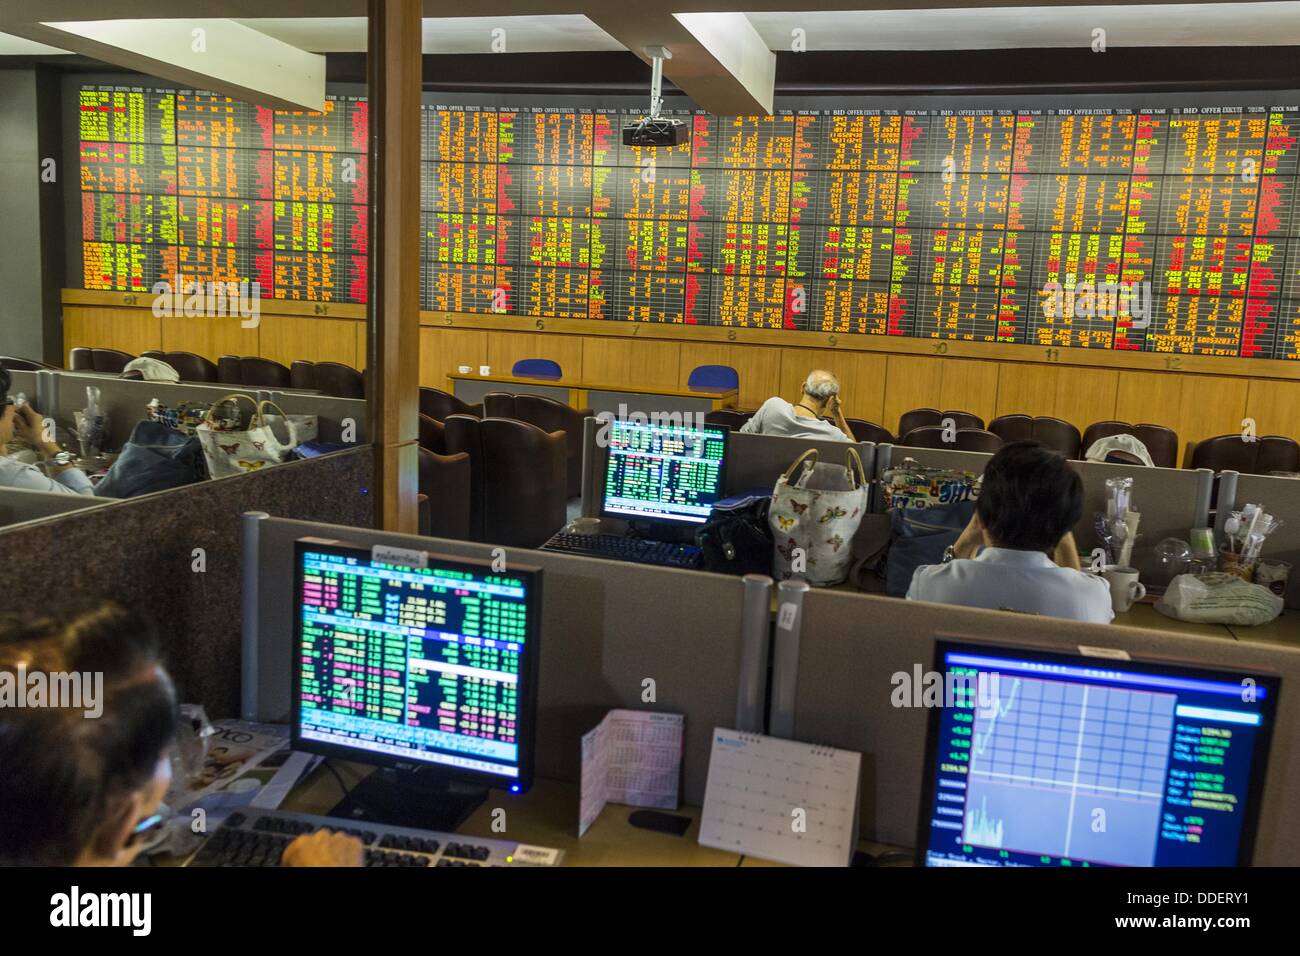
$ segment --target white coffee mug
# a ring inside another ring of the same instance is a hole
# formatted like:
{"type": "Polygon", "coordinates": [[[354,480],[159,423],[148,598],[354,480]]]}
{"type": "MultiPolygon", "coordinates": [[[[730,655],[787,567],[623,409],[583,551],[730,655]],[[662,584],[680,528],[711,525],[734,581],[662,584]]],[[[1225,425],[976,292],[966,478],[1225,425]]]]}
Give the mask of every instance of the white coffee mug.
{"type": "Polygon", "coordinates": [[[1139,573],[1136,568],[1108,565],[1103,572],[1103,577],[1107,580],[1111,593],[1113,609],[1115,613],[1127,613],[1134,603],[1141,600],[1146,594],[1145,586],[1138,581],[1139,573]]]}
{"type": "Polygon", "coordinates": [[[471,373],[472,367],[468,365],[462,365],[458,367],[458,372],[463,375],[471,373]]]}
{"type": "Polygon", "coordinates": [[[488,365],[481,365],[479,368],[479,375],[485,377],[491,375],[491,367],[488,365]]]}

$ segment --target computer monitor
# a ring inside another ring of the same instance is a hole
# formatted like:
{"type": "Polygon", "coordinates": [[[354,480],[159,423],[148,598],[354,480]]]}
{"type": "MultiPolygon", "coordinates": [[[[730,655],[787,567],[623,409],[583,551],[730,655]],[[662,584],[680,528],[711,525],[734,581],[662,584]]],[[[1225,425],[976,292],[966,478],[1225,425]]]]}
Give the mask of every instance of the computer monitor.
{"type": "Polygon", "coordinates": [[[1276,676],[942,640],[936,642],[935,672],[943,676],[944,706],[931,709],[916,861],[926,866],[1247,866],[1250,862],[1280,681],[1276,676]]]}
{"type": "Polygon", "coordinates": [[[689,427],[684,425],[615,420],[609,423],[608,446],[602,513],[605,517],[662,522],[681,527],[705,522],[722,494],[729,430],[718,426],[689,427]]]}
{"type": "Polygon", "coordinates": [[[387,767],[421,771],[422,779],[523,791],[532,784],[541,599],[541,570],[527,566],[494,571],[491,563],[427,553],[423,567],[394,562],[397,556],[343,543],[307,538],[296,542],[292,740],[294,749],[387,767]]]}

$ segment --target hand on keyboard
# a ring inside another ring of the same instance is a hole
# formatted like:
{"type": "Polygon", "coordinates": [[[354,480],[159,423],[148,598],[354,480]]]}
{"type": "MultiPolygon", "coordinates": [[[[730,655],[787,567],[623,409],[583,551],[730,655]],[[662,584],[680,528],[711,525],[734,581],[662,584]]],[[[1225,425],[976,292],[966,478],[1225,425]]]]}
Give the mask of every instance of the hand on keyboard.
{"type": "Polygon", "coordinates": [[[308,835],[297,836],[284,850],[281,865],[292,867],[361,867],[363,863],[363,844],[355,837],[342,833],[322,829],[308,835]]]}

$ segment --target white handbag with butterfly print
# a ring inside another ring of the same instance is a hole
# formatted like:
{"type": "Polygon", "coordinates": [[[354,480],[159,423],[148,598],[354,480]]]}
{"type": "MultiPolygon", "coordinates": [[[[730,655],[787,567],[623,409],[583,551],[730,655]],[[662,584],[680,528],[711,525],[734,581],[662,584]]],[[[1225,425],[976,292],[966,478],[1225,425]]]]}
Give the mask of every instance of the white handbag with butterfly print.
{"type": "Polygon", "coordinates": [[[247,395],[235,393],[214,404],[213,409],[227,401],[243,399],[255,407],[247,427],[243,429],[220,429],[211,417],[211,411],[195,429],[195,434],[200,439],[211,478],[219,478],[244,474],[283,462],[292,450],[301,442],[296,423],[272,402],[264,401],[260,405],[247,395]],[[268,406],[278,412],[278,416],[265,415],[262,410],[268,406]]]}
{"type": "Polygon", "coordinates": [[[817,463],[817,449],[810,449],[801,455],[776,482],[768,519],[774,536],[774,576],[781,580],[800,577],[815,586],[838,584],[846,579],[852,559],[852,541],[867,509],[869,490],[864,468],[856,448],[848,446],[844,467],[817,463]],[[801,465],[804,469],[797,479],[790,479],[801,465]]]}

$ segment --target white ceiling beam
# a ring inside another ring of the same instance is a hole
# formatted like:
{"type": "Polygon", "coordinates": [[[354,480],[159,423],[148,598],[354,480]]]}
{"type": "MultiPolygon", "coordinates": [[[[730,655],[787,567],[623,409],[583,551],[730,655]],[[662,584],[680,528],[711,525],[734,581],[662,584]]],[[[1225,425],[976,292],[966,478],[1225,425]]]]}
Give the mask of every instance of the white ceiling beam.
{"type": "Polygon", "coordinates": [[[154,20],[102,20],[41,23],[62,36],[59,47],[192,88],[206,89],[270,108],[322,110],[325,102],[326,57],[298,49],[229,19],[162,19],[154,20]]]}

